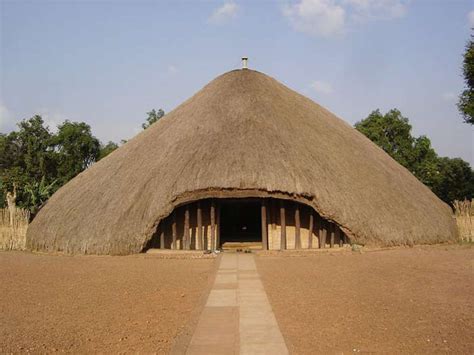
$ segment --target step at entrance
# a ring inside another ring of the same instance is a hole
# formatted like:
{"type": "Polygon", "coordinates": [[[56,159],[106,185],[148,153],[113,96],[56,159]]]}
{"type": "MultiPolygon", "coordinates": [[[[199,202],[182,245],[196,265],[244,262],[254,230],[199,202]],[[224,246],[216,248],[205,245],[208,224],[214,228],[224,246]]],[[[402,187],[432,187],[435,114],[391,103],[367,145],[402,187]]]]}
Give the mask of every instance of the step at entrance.
{"type": "Polygon", "coordinates": [[[228,250],[230,251],[239,249],[246,250],[258,250],[262,249],[262,243],[260,242],[225,242],[222,246],[223,251],[224,250],[228,250]]]}

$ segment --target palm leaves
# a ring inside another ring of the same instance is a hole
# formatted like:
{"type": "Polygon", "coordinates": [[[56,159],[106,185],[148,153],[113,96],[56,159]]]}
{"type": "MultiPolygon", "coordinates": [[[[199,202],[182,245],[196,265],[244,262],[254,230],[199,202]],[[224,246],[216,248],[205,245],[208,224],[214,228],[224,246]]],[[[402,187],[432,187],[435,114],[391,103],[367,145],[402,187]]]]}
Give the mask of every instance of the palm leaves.
{"type": "Polygon", "coordinates": [[[28,198],[31,206],[31,212],[35,214],[42,204],[53,194],[55,185],[57,180],[55,180],[49,184],[47,184],[44,175],[39,182],[35,181],[24,186],[24,191],[28,194],[28,198]]]}

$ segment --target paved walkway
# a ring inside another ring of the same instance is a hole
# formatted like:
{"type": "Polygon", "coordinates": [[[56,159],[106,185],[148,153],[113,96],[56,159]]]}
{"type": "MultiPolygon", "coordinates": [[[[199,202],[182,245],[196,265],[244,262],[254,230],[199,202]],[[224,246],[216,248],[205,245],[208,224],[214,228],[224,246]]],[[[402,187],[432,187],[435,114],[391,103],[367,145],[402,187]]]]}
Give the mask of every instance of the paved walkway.
{"type": "Polygon", "coordinates": [[[223,253],[216,279],[187,350],[187,354],[289,354],[265,292],[256,268],[253,254],[231,253],[223,253]]]}

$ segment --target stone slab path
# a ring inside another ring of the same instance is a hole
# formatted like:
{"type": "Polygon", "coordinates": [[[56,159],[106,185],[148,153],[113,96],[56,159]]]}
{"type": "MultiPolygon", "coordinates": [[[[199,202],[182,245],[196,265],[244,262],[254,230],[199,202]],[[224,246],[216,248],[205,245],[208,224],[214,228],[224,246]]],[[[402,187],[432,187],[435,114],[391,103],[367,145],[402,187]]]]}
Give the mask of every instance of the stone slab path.
{"type": "Polygon", "coordinates": [[[257,271],[253,254],[231,253],[223,253],[216,279],[187,350],[187,354],[288,354],[287,348],[279,328],[257,271]]]}

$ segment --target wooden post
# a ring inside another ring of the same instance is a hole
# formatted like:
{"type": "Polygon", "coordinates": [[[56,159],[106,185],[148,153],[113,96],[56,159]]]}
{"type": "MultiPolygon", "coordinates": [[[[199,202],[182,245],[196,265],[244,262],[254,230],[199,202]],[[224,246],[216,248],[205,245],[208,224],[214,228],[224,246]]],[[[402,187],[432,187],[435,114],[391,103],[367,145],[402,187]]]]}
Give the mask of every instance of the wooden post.
{"type": "Polygon", "coordinates": [[[210,212],[211,228],[211,236],[210,234],[211,242],[211,250],[214,251],[215,249],[215,203],[213,199],[211,202],[210,212]]]}
{"type": "Polygon", "coordinates": [[[270,209],[271,223],[271,228],[272,230],[276,230],[277,216],[277,209],[275,204],[275,200],[271,199],[270,200],[270,205],[268,208],[270,209]]]}
{"type": "Polygon", "coordinates": [[[172,225],[172,249],[177,249],[177,231],[176,214],[176,210],[174,210],[173,213],[172,220],[173,218],[172,225]]]}
{"type": "Polygon", "coordinates": [[[160,249],[165,249],[165,236],[163,227],[161,227],[160,238],[160,249]]]}
{"type": "Polygon", "coordinates": [[[266,209],[267,233],[267,250],[271,249],[270,248],[270,238],[272,238],[271,223],[272,219],[271,210],[271,204],[270,199],[267,199],[266,202],[266,209]]]}
{"type": "Polygon", "coordinates": [[[220,247],[220,204],[218,201],[216,208],[216,249],[219,249],[220,247]]]}
{"type": "Polygon", "coordinates": [[[315,231],[318,241],[318,248],[321,248],[321,233],[322,235],[321,224],[322,220],[319,214],[315,214],[314,219],[314,225],[313,230],[315,231]]]}
{"type": "Polygon", "coordinates": [[[191,241],[189,237],[189,205],[186,205],[186,207],[184,210],[184,222],[183,241],[183,249],[189,250],[191,245],[191,241]]]}
{"type": "Polygon", "coordinates": [[[264,250],[268,250],[268,245],[267,224],[267,215],[266,200],[262,198],[261,205],[261,228],[262,234],[262,249],[264,250]]]}
{"type": "Polygon", "coordinates": [[[280,202],[280,215],[281,235],[281,244],[280,248],[281,250],[285,250],[286,248],[286,222],[285,203],[282,199],[280,202]]]}
{"type": "Polygon", "coordinates": [[[338,226],[334,227],[336,228],[335,233],[336,231],[336,238],[339,242],[339,247],[343,247],[343,237],[342,237],[340,228],[338,226]]]}
{"type": "Polygon", "coordinates": [[[201,204],[199,200],[197,203],[197,229],[198,227],[197,235],[197,239],[199,242],[200,249],[203,250],[207,249],[204,245],[202,226],[202,213],[201,204]]]}
{"type": "Polygon", "coordinates": [[[300,215],[300,209],[299,204],[296,204],[295,211],[295,249],[301,249],[301,241],[300,230],[301,226],[300,215]]]}
{"type": "Polygon", "coordinates": [[[335,227],[334,223],[329,222],[330,240],[330,248],[332,248],[334,247],[335,237],[335,227]]]}
{"type": "Polygon", "coordinates": [[[308,249],[309,249],[313,248],[312,241],[313,243],[313,239],[312,235],[313,231],[314,217],[313,212],[314,211],[310,210],[309,220],[308,235],[308,249]]]}
{"type": "Polygon", "coordinates": [[[320,225],[320,232],[321,236],[320,239],[320,248],[323,248],[323,250],[326,246],[327,226],[327,224],[325,220],[321,218],[320,225]]]}

